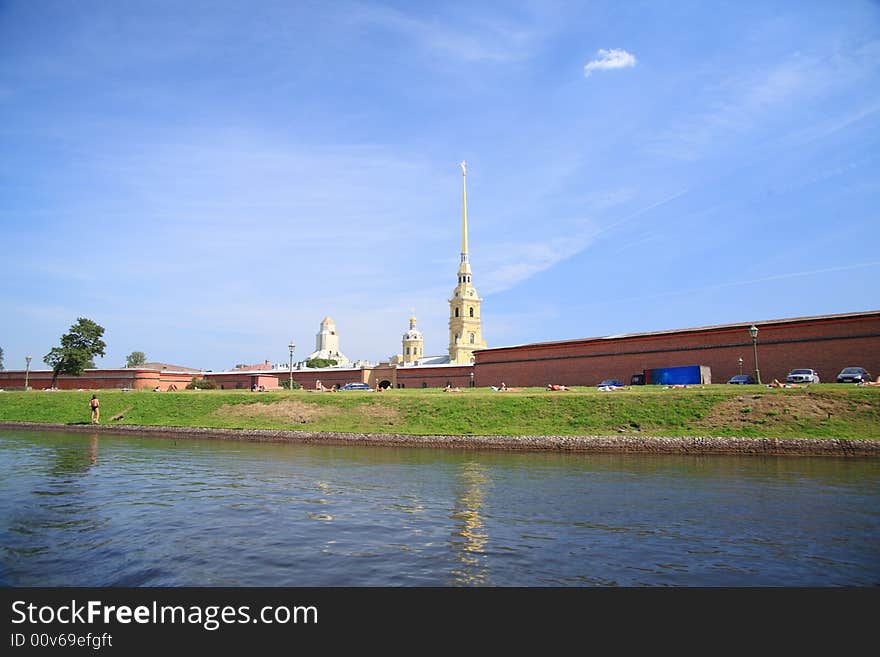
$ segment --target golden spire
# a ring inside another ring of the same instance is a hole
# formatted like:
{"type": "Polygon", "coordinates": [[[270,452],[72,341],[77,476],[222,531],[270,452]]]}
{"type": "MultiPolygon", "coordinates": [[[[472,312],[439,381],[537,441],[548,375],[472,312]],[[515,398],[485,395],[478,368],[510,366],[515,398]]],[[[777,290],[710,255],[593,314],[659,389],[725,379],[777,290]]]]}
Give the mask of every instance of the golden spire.
{"type": "Polygon", "coordinates": [[[416,325],[416,318],[415,314],[414,309],[411,309],[410,326],[410,330],[415,329],[416,325]]]}
{"type": "Polygon", "coordinates": [[[468,240],[467,217],[466,190],[466,162],[463,160],[460,164],[462,171],[463,180],[462,195],[462,233],[461,256],[461,262],[465,264],[468,260],[468,240]]]}

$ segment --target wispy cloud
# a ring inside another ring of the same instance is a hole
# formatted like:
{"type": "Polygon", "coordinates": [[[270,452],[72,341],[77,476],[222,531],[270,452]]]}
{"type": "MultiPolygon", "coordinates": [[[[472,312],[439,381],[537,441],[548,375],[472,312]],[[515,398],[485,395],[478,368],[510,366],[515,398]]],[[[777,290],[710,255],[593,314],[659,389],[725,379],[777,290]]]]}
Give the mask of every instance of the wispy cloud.
{"type": "MultiPolygon", "coordinates": [[[[666,205],[686,195],[689,190],[682,190],[644,207],[604,224],[592,219],[580,218],[578,228],[561,237],[542,241],[498,242],[491,245],[480,255],[485,267],[485,274],[480,276],[479,288],[483,293],[491,294],[508,290],[542,272],[547,270],[587,249],[604,234],[627,223],[666,205]]],[[[607,196],[599,195],[599,200],[604,199],[610,207],[630,198],[631,194],[625,187],[616,192],[609,192],[607,196]]]]}
{"type": "Polygon", "coordinates": [[[481,277],[484,282],[479,287],[487,294],[495,293],[507,290],[541,272],[575,255],[587,247],[592,241],[591,237],[583,235],[574,235],[543,242],[515,243],[495,243],[484,257],[487,273],[481,277]]]}
{"type": "MultiPolygon", "coordinates": [[[[761,283],[833,273],[860,269],[880,267],[880,260],[811,270],[793,272],[786,272],[764,277],[717,283],[709,285],[672,290],[650,295],[626,297],[617,297],[612,301],[616,304],[628,304],[678,296],[693,295],[703,292],[753,285],[761,283]]],[[[585,304],[581,307],[601,304],[598,302],[585,304]]]]}
{"type": "MultiPolygon", "coordinates": [[[[792,107],[829,96],[844,87],[876,73],[877,44],[872,42],[851,51],[830,54],[806,54],[797,52],[788,57],[769,62],[756,73],[727,76],[691,101],[693,111],[681,117],[648,141],[649,152],[687,160],[696,160],[726,140],[740,139],[764,125],[777,125],[788,120],[792,107]]],[[[871,113],[875,108],[870,106],[862,112],[836,117],[832,121],[842,121],[844,125],[871,113]]],[[[829,124],[823,112],[823,126],[829,124]]]]}
{"type": "Polygon", "coordinates": [[[490,20],[467,15],[447,21],[435,18],[426,20],[393,8],[370,5],[359,7],[348,16],[352,22],[387,30],[403,36],[429,50],[466,61],[504,62],[527,59],[532,53],[544,32],[535,27],[535,22],[516,24],[494,18],[490,20]]]}
{"type": "Polygon", "coordinates": [[[600,49],[597,53],[597,58],[587,63],[584,67],[584,76],[589,78],[594,70],[609,70],[633,67],[637,64],[637,58],[632,54],[623,49],[600,49]]]}

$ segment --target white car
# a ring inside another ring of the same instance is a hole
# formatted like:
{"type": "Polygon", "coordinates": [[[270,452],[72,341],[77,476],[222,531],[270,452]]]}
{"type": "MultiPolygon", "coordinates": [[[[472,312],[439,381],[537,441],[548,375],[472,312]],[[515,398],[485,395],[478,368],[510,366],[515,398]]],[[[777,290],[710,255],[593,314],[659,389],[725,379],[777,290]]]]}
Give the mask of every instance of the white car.
{"type": "Polygon", "coordinates": [[[818,384],[820,382],[820,378],[818,372],[812,369],[795,369],[790,372],[786,378],[786,383],[814,383],[818,384]]]}

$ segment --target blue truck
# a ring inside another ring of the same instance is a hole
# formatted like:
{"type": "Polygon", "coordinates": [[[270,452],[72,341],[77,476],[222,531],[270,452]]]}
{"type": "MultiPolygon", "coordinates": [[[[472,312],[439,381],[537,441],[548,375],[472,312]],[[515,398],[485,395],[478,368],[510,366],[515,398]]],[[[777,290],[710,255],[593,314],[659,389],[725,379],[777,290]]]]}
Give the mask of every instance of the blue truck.
{"type": "Polygon", "coordinates": [[[634,374],[631,379],[631,385],[690,385],[711,384],[711,371],[709,366],[695,365],[685,366],[668,367],[645,369],[642,373],[634,374]]]}

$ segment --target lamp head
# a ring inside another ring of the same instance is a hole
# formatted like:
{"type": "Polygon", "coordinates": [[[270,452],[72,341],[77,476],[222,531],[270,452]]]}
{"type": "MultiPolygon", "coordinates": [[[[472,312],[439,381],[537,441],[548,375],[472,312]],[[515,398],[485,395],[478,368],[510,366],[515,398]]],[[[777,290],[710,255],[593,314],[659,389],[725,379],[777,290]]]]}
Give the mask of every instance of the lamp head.
{"type": "Polygon", "coordinates": [[[754,325],[753,325],[749,328],[749,332],[752,338],[752,339],[756,339],[758,334],[758,327],[754,325]]]}

